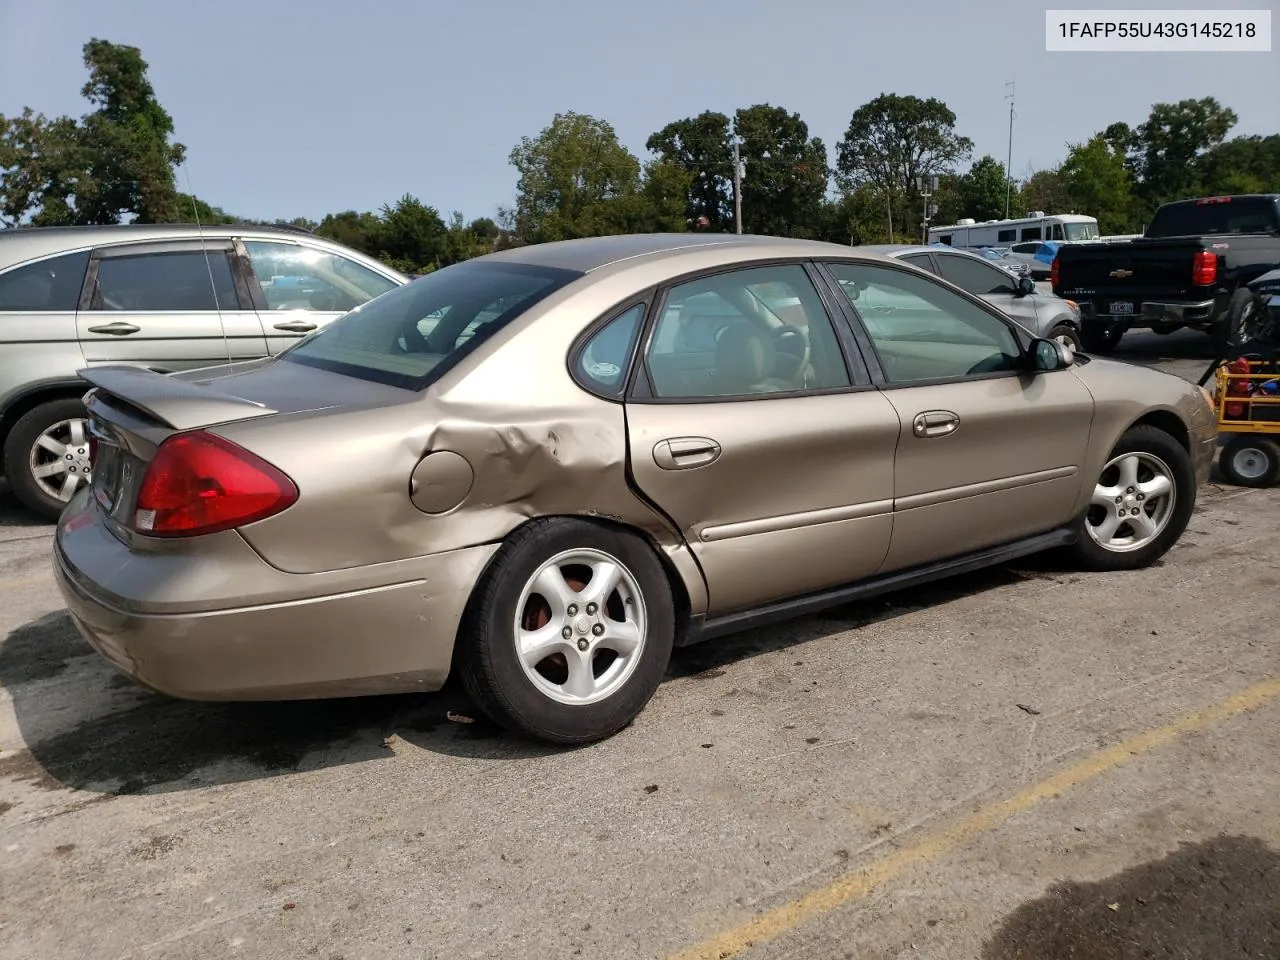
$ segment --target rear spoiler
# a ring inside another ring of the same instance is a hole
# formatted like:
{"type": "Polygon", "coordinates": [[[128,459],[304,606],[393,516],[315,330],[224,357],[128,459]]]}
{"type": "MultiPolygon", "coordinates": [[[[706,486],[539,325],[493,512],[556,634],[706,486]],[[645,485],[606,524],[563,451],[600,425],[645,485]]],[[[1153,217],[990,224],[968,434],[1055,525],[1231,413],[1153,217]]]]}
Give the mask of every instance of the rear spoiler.
{"type": "Polygon", "coordinates": [[[103,366],[79,370],[78,375],[92,385],[91,395],[100,391],[138,409],[172,429],[181,430],[272,415],[278,412],[259,403],[210,388],[138,367],[126,366],[103,366]]]}

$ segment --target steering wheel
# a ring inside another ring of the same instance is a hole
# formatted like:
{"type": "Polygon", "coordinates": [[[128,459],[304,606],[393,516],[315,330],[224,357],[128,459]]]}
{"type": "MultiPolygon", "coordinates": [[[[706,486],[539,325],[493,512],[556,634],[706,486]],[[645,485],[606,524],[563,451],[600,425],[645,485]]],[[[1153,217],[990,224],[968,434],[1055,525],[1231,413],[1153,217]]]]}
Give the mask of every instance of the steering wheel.
{"type": "Polygon", "coordinates": [[[810,344],[806,332],[797,326],[785,325],[772,331],[771,335],[774,343],[775,350],[778,354],[787,356],[795,361],[794,369],[790,374],[781,379],[789,379],[806,370],[810,359],[810,344]]]}

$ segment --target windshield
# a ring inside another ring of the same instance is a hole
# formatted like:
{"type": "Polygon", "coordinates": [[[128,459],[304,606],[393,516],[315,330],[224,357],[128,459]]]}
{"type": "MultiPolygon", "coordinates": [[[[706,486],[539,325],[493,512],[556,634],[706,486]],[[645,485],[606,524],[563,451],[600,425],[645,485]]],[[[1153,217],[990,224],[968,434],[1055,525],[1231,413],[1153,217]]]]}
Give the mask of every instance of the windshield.
{"type": "Polygon", "coordinates": [[[554,291],[583,275],[577,272],[510,263],[470,261],[442,269],[371,300],[282,353],[281,359],[415,391],[426,387],[492,335],[554,291]]]}
{"type": "Polygon", "coordinates": [[[1097,223],[1068,223],[1063,225],[1065,230],[1065,238],[1069,241],[1080,241],[1097,239],[1100,235],[1097,223]]]}

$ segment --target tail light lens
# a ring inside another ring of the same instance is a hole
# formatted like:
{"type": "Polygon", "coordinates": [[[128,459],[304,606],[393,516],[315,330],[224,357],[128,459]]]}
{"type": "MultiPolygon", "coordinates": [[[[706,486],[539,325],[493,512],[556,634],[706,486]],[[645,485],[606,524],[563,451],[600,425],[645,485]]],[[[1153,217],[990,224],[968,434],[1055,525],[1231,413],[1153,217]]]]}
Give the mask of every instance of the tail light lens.
{"type": "Polygon", "coordinates": [[[147,468],[136,505],[135,530],[146,535],[157,537],[179,537],[209,534],[253,523],[283,511],[298,499],[298,491],[291,479],[269,463],[230,441],[204,431],[175,435],[162,443],[147,468]]]}
{"type": "Polygon", "coordinates": [[[1192,272],[1192,284],[1198,286],[1210,286],[1217,280],[1218,264],[1218,257],[1210,251],[1197,251],[1193,257],[1192,272]]]}
{"type": "Polygon", "coordinates": [[[1051,264],[1050,280],[1051,284],[1054,288],[1058,287],[1060,278],[1060,264],[1058,256],[1055,256],[1051,264]]]}

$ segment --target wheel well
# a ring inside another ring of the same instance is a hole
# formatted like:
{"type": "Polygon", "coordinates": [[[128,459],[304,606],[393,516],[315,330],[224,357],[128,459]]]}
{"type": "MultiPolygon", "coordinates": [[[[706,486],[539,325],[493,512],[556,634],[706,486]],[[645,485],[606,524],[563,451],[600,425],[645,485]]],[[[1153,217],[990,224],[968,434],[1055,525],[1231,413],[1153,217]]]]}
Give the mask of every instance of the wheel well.
{"type": "Polygon", "coordinates": [[[1184,449],[1190,452],[1190,442],[1188,430],[1182,419],[1175,414],[1165,410],[1158,410],[1147,413],[1136,421],[1132,426],[1151,426],[1172,436],[1184,449]]]}
{"type": "Polygon", "coordinates": [[[90,388],[88,383],[81,384],[62,384],[40,388],[16,398],[0,415],[0,443],[7,437],[14,424],[29,411],[46,402],[63,399],[81,399],[90,388]]]}
{"type": "Polygon", "coordinates": [[[678,646],[690,623],[691,605],[687,589],[683,580],[665,552],[651,536],[639,528],[618,520],[593,516],[577,515],[553,515],[533,518],[513,529],[511,533],[536,520],[561,519],[587,522],[635,537],[645,543],[659,560],[671,590],[676,622],[676,646],[678,646]]]}

